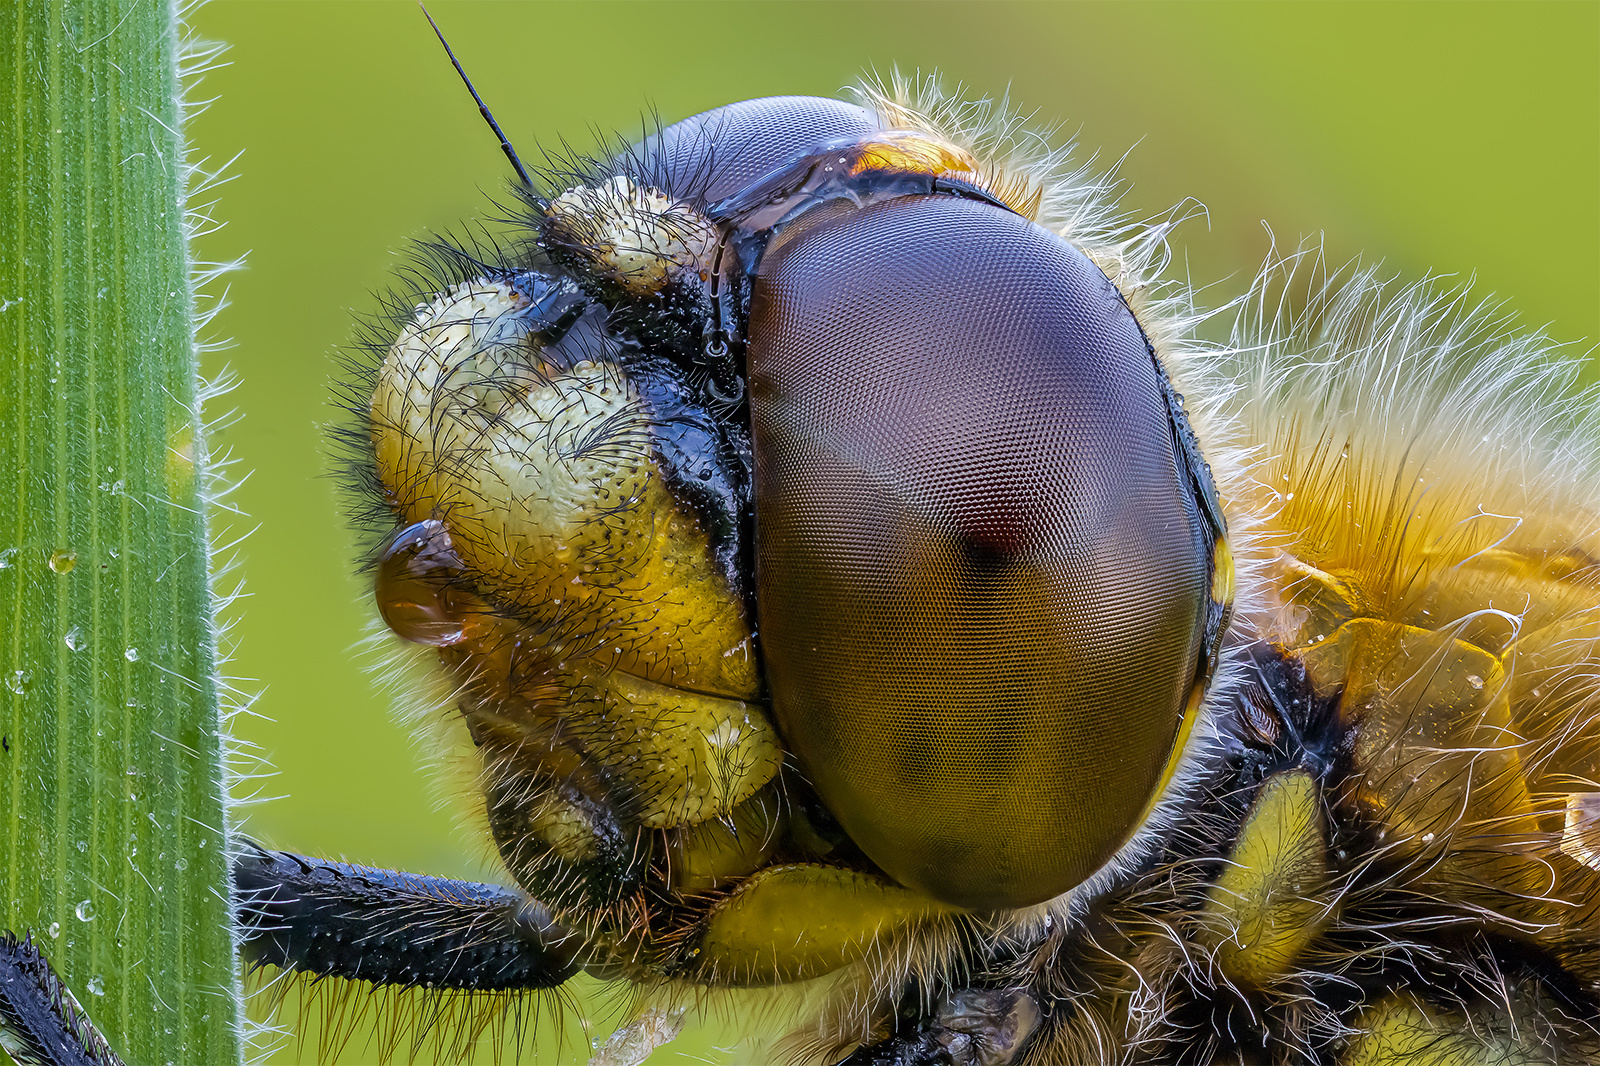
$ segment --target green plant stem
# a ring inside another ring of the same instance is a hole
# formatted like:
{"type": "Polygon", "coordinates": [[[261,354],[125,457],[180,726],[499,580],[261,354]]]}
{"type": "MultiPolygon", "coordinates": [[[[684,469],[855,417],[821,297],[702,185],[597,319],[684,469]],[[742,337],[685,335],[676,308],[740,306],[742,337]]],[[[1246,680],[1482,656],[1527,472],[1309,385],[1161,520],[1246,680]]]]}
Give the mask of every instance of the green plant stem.
{"type": "Polygon", "coordinates": [[[238,973],[229,932],[221,728],[204,499],[208,478],[197,387],[193,305],[183,206],[185,181],[175,9],[149,0],[12,0],[0,20],[0,576],[0,925],[34,934],[63,980],[130,1064],[238,1062],[238,973]]]}

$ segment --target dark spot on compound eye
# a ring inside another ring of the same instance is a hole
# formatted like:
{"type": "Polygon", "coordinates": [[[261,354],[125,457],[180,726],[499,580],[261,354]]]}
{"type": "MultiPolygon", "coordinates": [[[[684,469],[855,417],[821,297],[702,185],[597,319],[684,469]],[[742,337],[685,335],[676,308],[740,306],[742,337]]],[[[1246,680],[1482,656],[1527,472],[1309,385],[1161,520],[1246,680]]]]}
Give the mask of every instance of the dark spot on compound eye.
{"type": "Polygon", "coordinates": [[[964,556],[971,566],[987,572],[995,571],[1026,553],[1030,547],[1035,547],[1036,538],[1026,516],[1014,509],[995,508],[981,514],[960,516],[959,543],[964,556]]]}
{"type": "Polygon", "coordinates": [[[980,530],[977,535],[969,535],[962,538],[959,545],[963,563],[966,569],[974,575],[991,576],[997,575],[1016,559],[1018,544],[1007,539],[987,536],[980,530]]]}

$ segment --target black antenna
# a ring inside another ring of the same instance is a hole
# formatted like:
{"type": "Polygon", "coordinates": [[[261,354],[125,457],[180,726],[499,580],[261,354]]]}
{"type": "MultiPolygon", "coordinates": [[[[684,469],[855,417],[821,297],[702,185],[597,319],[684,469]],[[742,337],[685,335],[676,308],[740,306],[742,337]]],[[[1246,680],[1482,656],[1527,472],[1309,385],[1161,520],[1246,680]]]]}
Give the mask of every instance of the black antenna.
{"type": "Polygon", "coordinates": [[[533,190],[534,184],[509,141],[501,129],[487,106],[479,95],[435,22],[427,11],[425,5],[419,0],[419,6],[428,20],[452,64],[476,102],[481,114],[499,140],[502,149],[526,189],[533,190]]]}

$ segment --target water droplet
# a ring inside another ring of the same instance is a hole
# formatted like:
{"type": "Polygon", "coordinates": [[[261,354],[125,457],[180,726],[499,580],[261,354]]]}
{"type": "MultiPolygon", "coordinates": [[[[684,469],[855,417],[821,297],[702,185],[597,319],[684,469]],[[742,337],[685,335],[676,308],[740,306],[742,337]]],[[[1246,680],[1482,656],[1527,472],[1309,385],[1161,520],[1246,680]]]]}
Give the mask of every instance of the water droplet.
{"type": "Polygon", "coordinates": [[[58,574],[64,575],[70,572],[75,567],[77,559],[77,552],[65,549],[58,549],[49,556],[48,564],[51,570],[58,574]]]}
{"type": "Polygon", "coordinates": [[[18,551],[17,547],[11,547],[0,552],[0,569],[5,569],[10,567],[18,551]]]}
{"type": "Polygon", "coordinates": [[[87,842],[84,840],[78,840],[76,843],[76,847],[79,852],[82,853],[86,852],[87,848],[87,842]]]}
{"type": "Polygon", "coordinates": [[[93,975],[86,984],[87,991],[96,996],[103,996],[105,993],[105,986],[103,978],[99,975],[93,975]]]}
{"type": "Polygon", "coordinates": [[[24,694],[31,679],[31,671],[19,669],[6,676],[6,686],[15,694],[20,695],[24,694]]]}
{"type": "Polygon", "coordinates": [[[179,856],[174,863],[174,868],[178,873],[187,870],[189,864],[185,858],[179,856]]]}
{"type": "Polygon", "coordinates": [[[92,921],[95,916],[95,910],[91,899],[84,899],[78,903],[75,909],[76,916],[80,921],[87,922],[92,921]]]}
{"type": "Polygon", "coordinates": [[[67,648],[72,651],[78,651],[83,644],[83,635],[80,627],[74,626],[65,633],[64,637],[64,641],[67,648]]]}
{"type": "Polygon", "coordinates": [[[60,922],[53,922],[48,926],[47,931],[48,935],[53,939],[59,938],[60,932],[60,922]]]}
{"type": "Polygon", "coordinates": [[[129,646],[125,651],[124,656],[127,661],[132,662],[138,661],[139,657],[138,648],[129,646]]]}
{"type": "Polygon", "coordinates": [[[1466,678],[1467,683],[1474,689],[1482,689],[1484,685],[1483,678],[1475,674],[1469,674],[1466,678]]]}

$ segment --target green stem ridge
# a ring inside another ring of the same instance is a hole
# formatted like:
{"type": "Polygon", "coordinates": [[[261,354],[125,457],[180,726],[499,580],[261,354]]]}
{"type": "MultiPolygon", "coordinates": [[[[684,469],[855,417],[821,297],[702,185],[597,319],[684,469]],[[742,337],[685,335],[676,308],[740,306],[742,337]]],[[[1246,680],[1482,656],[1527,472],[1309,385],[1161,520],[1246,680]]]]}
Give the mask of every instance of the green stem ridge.
{"type": "Polygon", "coordinates": [[[218,487],[205,442],[197,368],[195,289],[215,274],[190,263],[187,239],[207,219],[185,208],[197,191],[181,133],[183,81],[213,59],[216,50],[180,44],[177,8],[147,0],[19,0],[0,14],[0,536],[0,797],[0,926],[33,934],[66,984],[128,1063],[228,1063],[240,1060],[239,985],[229,918],[224,758],[226,747],[206,512],[218,487]]]}

